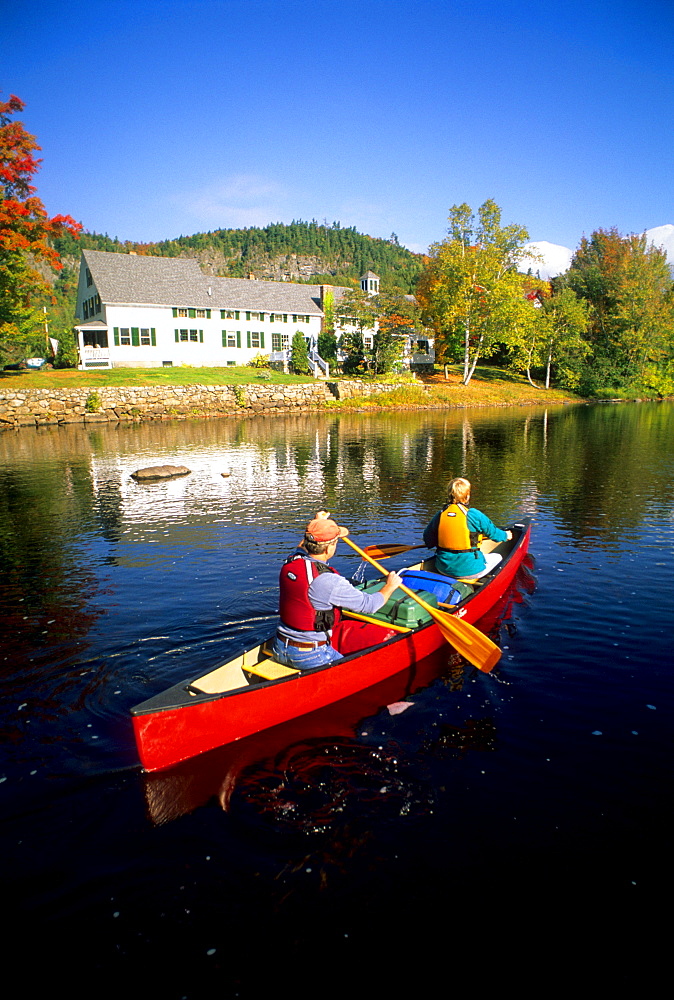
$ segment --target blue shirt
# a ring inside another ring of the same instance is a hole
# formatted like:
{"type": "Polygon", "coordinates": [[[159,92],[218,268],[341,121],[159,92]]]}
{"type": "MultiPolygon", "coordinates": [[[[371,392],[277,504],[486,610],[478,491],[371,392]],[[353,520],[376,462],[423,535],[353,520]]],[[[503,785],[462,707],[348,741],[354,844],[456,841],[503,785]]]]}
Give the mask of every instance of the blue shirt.
{"type": "MultiPolygon", "coordinates": [[[[482,552],[478,549],[457,553],[442,551],[436,551],[435,564],[437,571],[456,578],[461,577],[469,577],[483,571],[486,566],[486,561],[482,552]]],[[[482,512],[474,508],[468,508],[467,519],[467,524],[469,532],[477,532],[492,540],[499,542],[506,541],[508,537],[506,531],[499,528],[482,512]]],[[[425,544],[429,547],[436,547],[438,543],[438,532],[440,517],[442,511],[438,511],[425,530],[423,536],[425,544]]]]}

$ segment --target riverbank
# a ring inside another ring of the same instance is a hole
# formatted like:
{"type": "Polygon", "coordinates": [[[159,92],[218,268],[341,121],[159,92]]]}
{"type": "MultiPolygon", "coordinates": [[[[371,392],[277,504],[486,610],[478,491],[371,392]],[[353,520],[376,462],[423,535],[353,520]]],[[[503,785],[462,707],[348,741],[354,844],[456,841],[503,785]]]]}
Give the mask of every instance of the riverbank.
{"type": "Polygon", "coordinates": [[[482,367],[466,387],[461,384],[459,366],[453,366],[446,379],[443,372],[412,380],[341,379],[325,382],[301,376],[284,376],[279,373],[261,373],[251,369],[187,369],[115,370],[91,372],[61,371],[2,373],[0,380],[0,429],[79,423],[250,416],[262,413],[305,412],[383,408],[423,408],[442,409],[455,407],[559,404],[582,401],[577,396],[557,390],[536,389],[522,378],[500,369],[482,367]]]}

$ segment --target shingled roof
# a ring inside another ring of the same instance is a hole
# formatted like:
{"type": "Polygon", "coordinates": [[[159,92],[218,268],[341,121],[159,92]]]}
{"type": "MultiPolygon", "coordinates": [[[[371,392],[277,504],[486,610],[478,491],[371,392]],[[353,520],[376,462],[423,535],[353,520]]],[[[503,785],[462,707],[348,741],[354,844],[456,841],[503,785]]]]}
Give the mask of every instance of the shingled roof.
{"type": "MultiPolygon", "coordinates": [[[[250,309],[268,312],[283,312],[297,314],[322,315],[320,286],[284,282],[241,279],[205,275],[201,270],[197,260],[192,258],[172,258],[113,253],[87,249],[82,251],[82,261],[88,267],[102,302],[108,305],[150,305],[226,309],[250,309]]],[[[338,286],[331,286],[335,299],[339,299],[348,289],[338,286]]]]}

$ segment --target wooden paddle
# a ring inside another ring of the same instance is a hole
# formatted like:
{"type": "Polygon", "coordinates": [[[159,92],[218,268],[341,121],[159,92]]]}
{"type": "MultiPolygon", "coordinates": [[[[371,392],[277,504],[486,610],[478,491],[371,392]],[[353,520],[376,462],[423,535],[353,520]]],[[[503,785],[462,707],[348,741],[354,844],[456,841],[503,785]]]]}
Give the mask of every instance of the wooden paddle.
{"type": "MultiPolygon", "coordinates": [[[[412,590],[401,584],[400,589],[427,611],[439,627],[444,638],[465,658],[483,672],[490,672],[501,657],[501,649],[475,627],[452,614],[440,611],[425,602],[412,590]]],[[[360,548],[347,536],[343,540],[384,576],[388,575],[386,570],[373,558],[360,548]]]]}
{"type": "Polygon", "coordinates": [[[365,547],[363,551],[372,558],[377,559],[382,559],[391,557],[415,549],[427,548],[427,546],[423,545],[382,544],[384,545],[370,545],[365,547]]]}

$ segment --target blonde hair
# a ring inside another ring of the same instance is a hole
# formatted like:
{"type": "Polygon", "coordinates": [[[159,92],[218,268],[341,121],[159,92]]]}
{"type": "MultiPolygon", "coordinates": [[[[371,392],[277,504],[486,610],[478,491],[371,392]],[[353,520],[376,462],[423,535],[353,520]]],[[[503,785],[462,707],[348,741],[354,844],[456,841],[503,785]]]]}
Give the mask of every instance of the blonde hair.
{"type": "Polygon", "coordinates": [[[450,503],[455,502],[467,504],[470,498],[471,486],[470,482],[466,478],[458,477],[451,480],[448,485],[448,499],[450,503]]]}

